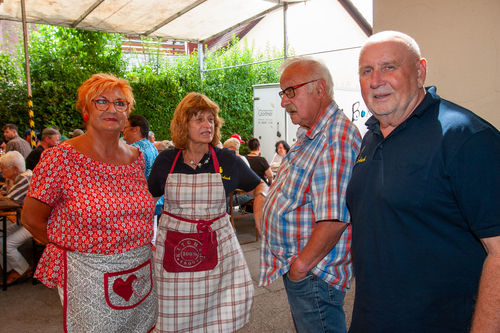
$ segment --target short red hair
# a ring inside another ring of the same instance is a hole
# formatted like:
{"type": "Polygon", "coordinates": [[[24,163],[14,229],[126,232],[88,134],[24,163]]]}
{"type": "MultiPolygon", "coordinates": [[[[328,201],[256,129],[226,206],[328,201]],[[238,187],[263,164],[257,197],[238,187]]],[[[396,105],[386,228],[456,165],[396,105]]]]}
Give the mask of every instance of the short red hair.
{"type": "Polygon", "coordinates": [[[93,99],[101,95],[105,91],[112,90],[116,88],[121,89],[125,96],[126,100],[130,103],[129,107],[128,114],[134,110],[135,99],[132,92],[132,88],[127,80],[118,78],[110,74],[98,73],[99,74],[94,74],[79,87],[78,92],[78,98],[76,105],[77,110],[81,113],[88,107],[93,99]]]}

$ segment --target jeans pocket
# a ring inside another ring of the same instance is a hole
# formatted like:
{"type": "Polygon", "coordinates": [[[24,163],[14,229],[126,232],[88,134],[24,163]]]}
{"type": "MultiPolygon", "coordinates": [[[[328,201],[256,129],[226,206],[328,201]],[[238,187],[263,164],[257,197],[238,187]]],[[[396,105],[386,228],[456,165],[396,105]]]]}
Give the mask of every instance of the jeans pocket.
{"type": "Polygon", "coordinates": [[[328,286],[328,291],[330,302],[333,304],[343,306],[344,304],[345,292],[343,292],[331,286],[328,286]]]}
{"type": "Polygon", "coordinates": [[[291,283],[295,284],[299,284],[304,282],[311,278],[313,276],[311,272],[309,272],[305,277],[297,281],[291,279],[290,280],[288,272],[286,275],[286,279],[291,283]]]}

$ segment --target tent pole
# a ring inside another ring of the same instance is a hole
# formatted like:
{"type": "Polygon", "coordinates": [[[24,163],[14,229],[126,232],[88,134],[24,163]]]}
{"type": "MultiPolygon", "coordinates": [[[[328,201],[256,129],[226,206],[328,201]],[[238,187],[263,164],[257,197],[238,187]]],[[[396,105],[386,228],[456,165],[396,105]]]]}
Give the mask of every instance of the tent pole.
{"type": "Polygon", "coordinates": [[[21,0],[22,21],[23,29],[24,54],[25,58],[25,66],[27,89],[27,95],[28,107],[29,121],[31,141],[32,148],[36,147],[36,138],[34,128],[34,117],[32,97],[31,84],[30,70],[29,61],[28,38],[28,34],[26,18],[25,4],[25,0],[21,0]]]}
{"type": "Polygon", "coordinates": [[[284,48],[283,46],[284,54],[284,59],[286,60],[288,57],[287,38],[287,14],[288,4],[286,1],[283,6],[283,22],[284,40],[284,48]]]}
{"type": "Polygon", "coordinates": [[[201,80],[203,80],[204,76],[204,59],[203,54],[204,52],[203,47],[203,43],[199,42],[198,44],[198,48],[199,66],[201,80]]]}

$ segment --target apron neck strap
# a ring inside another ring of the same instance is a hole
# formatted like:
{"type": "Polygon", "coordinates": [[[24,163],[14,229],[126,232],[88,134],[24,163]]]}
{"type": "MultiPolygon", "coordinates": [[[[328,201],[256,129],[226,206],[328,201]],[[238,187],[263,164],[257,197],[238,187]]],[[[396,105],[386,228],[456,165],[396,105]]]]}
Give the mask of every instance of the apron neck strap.
{"type": "Polygon", "coordinates": [[[209,146],[211,153],[214,167],[215,171],[215,173],[220,173],[220,169],[217,157],[216,156],[215,151],[211,145],[209,145],[209,146]]]}
{"type": "Polygon", "coordinates": [[[178,153],[177,153],[173,163],[169,172],[169,174],[173,173],[174,168],[177,162],[178,158],[182,151],[182,150],[179,149],[178,153]]]}
{"type": "MultiPolygon", "coordinates": [[[[209,143],[209,149],[211,153],[213,163],[214,167],[215,173],[220,173],[220,169],[217,157],[216,156],[215,151],[211,145],[209,143]]],[[[182,150],[179,149],[178,153],[177,153],[173,163],[169,172],[169,174],[173,173],[174,168],[178,160],[180,153],[181,155],[182,150]]]]}

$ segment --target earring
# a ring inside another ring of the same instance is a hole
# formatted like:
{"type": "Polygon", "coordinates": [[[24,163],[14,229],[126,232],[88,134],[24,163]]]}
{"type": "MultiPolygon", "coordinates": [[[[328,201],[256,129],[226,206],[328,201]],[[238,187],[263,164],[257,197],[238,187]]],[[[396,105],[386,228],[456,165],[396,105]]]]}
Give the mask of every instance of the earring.
{"type": "Polygon", "coordinates": [[[83,116],[83,120],[84,122],[88,122],[89,118],[87,114],[84,114],[83,116]]]}

